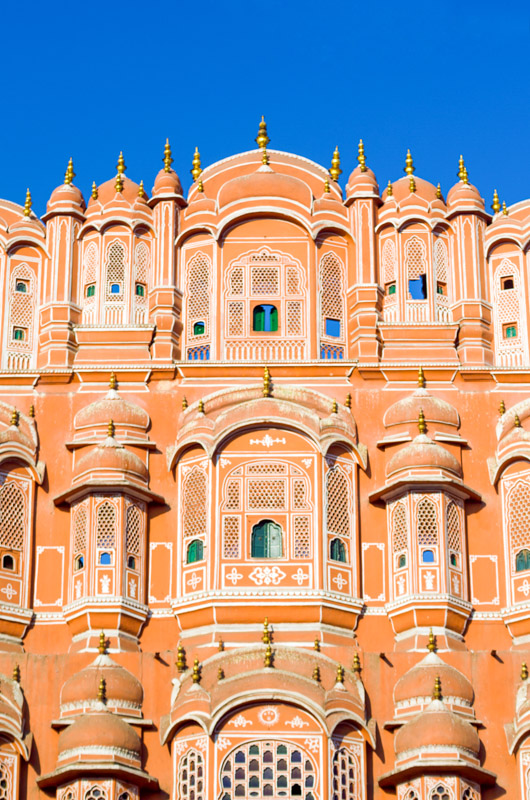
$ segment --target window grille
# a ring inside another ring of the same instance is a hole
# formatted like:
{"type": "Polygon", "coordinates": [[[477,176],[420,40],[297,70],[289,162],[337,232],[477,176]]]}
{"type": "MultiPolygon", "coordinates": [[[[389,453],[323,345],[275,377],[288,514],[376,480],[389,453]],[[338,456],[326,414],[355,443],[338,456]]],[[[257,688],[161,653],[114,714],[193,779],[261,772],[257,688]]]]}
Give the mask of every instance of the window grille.
{"type": "Polygon", "coordinates": [[[13,269],[11,281],[9,320],[9,328],[11,335],[10,349],[28,352],[32,350],[33,342],[33,328],[35,300],[34,295],[34,285],[35,275],[26,264],[20,264],[13,269]],[[16,283],[22,280],[27,283],[27,292],[16,292],[16,283]],[[15,332],[21,329],[25,330],[25,335],[21,338],[15,337],[15,332]]]}
{"type": "Polygon", "coordinates": [[[204,337],[208,337],[210,333],[210,302],[211,288],[210,284],[211,264],[210,259],[202,253],[198,253],[189,262],[187,268],[187,324],[188,338],[198,338],[193,336],[193,323],[198,320],[204,321],[205,325],[204,337]]]}
{"type": "Polygon", "coordinates": [[[148,278],[148,270],[150,259],[150,253],[148,245],[144,241],[137,243],[135,250],[135,258],[134,277],[135,281],[145,284],[147,284],[148,278]]]}
{"type": "Polygon", "coordinates": [[[140,508],[135,505],[131,505],[127,508],[126,517],[126,549],[127,553],[138,556],[140,555],[140,546],[142,527],[142,514],[140,508]]]}
{"type": "Polygon", "coordinates": [[[350,526],[349,493],[348,480],[342,470],[337,466],[328,471],[326,478],[326,524],[328,533],[346,537],[350,537],[350,526]]]}
{"type": "Polygon", "coordinates": [[[247,472],[249,475],[260,474],[287,474],[286,464],[261,462],[260,463],[250,464],[247,468],[247,472]]]}
{"type": "Polygon", "coordinates": [[[294,558],[309,558],[311,554],[310,527],[310,518],[306,516],[295,516],[293,520],[294,546],[294,558]]]}
{"type": "Polygon", "coordinates": [[[447,508],[447,540],[448,548],[454,552],[459,553],[461,549],[460,522],[459,513],[456,504],[451,501],[447,508]]]}
{"type": "Polygon", "coordinates": [[[230,753],[222,764],[221,773],[222,794],[220,800],[233,800],[233,798],[270,798],[274,800],[281,798],[301,797],[305,800],[315,800],[316,771],[311,759],[303,748],[287,742],[273,741],[268,740],[245,744],[230,753]]]}
{"type": "Polygon", "coordinates": [[[286,281],[287,293],[297,295],[301,293],[301,278],[300,271],[295,267],[288,267],[286,271],[286,281]]]}
{"type": "Polygon", "coordinates": [[[99,505],[97,509],[97,548],[114,548],[116,537],[116,509],[114,505],[108,501],[99,505]]]}
{"type": "Polygon", "coordinates": [[[239,510],[240,506],[240,481],[236,480],[228,480],[226,487],[226,499],[225,508],[231,510],[239,510]]]}
{"type": "Polygon", "coordinates": [[[0,491],[0,546],[10,549],[21,551],[23,547],[25,527],[26,507],[26,500],[21,488],[11,481],[5,483],[0,491]]]}
{"type": "Polygon", "coordinates": [[[450,791],[447,787],[440,783],[431,793],[429,800],[451,800],[451,796],[450,791]]]}
{"type": "Polygon", "coordinates": [[[88,525],[87,509],[85,505],[79,505],[75,513],[74,522],[74,554],[82,552],[86,549],[87,537],[87,523],[88,525]]]}
{"type": "Polygon", "coordinates": [[[510,539],[512,548],[519,549],[525,546],[530,546],[530,484],[523,482],[519,482],[513,487],[508,496],[508,518],[510,539]]]}
{"type": "Polygon", "coordinates": [[[207,529],[207,474],[196,465],[183,480],[183,534],[184,538],[192,537],[197,538],[201,538],[205,537],[207,529]]]}
{"type": "Polygon", "coordinates": [[[427,273],[427,268],[426,247],[424,241],[417,236],[413,236],[406,242],[405,249],[405,263],[408,280],[415,280],[419,279],[421,275],[427,273]]]}
{"type": "Polygon", "coordinates": [[[179,766],[179,800],[205,800],[206,795],[205,776],[205,769],[203,757],[200,753],[193,749],[190,749],[181,760],[179,766]]]}
{"type": "Polygon", "coordinates": [[[438,529],[436,512],[436,508],[433,502],[425,498],[418,503],[417,510],[417,526],[418,544],[421,546],[432,546],[438,544],[438,529]]]}
{"type": "Polygon", "coordinates": [[[320,260],[320,301],[321,323],[321,335],[325,335],[325,319],[328,318],[339,320],[341,325],[341,337],[344,338],[344,306],[345,296],[343,270],[343,265],[336,255],[328,253],[320,260]]]}
{"type": "Polygon", "coordinates": [[[300,336],[303,334],[302,301],[288,301],[286,305],[287,313],[286,311],[287,323],[287,335],[300,336]]]}
{"type": "Polygon", "coordinates": [[[447,247],[444,241],[439,238],[436,242],[434,250],[435,264],[435,274],[436,280],[446,284],[447,283],[448,269],[448,256],[447,247]]]}
{"type": "Polygon", "coordinates": [[[306,485],[305,480],[302,479],[298,480],[293,480],[293,507],[296,509],[306,509],[308,506],[306,496],[306,485]]]}
{"type": "Polygon", "coordinates": [[[272,267],[253,267],[251,271],[251,291],[252,295],[275,295],[279,294],[279,268],[270,266],[272,267]]]}
{"type": "Polygon", "coordinates": [[[244,302],[230,302],[228,305],[228,336],[237,336],[244,335],[245,330],[244,325],[244,302]]]}
{"type": "Polygon", "coordinates": [[[384,243],[382,250],[382,284],[393,283],[396,279],[396,250],[394,241],[391,239],[387,239],[384,243]]]}
{"type": "Polygon", "coordinates": [[[106,301],[114,303],[117,302],[123,302],[125,273],[125,261],[126,255],[125,246],[120,242],[114,241],[107,247],[106,262],[106,301]],[[120,291],[118,292],[112,291],[114,285],[119,285],[120,291]]]}
{"type": "Polygon", "coordinates": [[[225,516],[223,519],[223,556],[226,558],[240,558],[240,518],[237,516],[225,516]]]}
{"type": "Polygon", "coordinates": [[[84,796],[84,800],[107,800],[107,794],[104,789],[97,786],[93,786],[86,792],[84,796]]]}
{"type": "Polygon", "coordinates": [[[393,517],[393,552],[396,553],[408,549],[408,541],[407,518],[405,507],[402,503],[398,503],[394,508],[393,517]]]}
{"type": "Polygon", "coordinates": [[[333,765],[332,788],[333,789],[332,800],[357,800],[361,793],[358,778],[358,764],[354,755],[344,746],[334,752],[333,761],[333,765]]]}
{"type": "Polygon", "coordinates": [[[244,272],[242,267],[236,267],[232,269],[230,276],[230,294],[235,295],[240,295],[244,294],[244,272]]]}
{"type": "Polygon", "coordinates": [[[263,509],[267,508],[282,509],[286,508],[286,482],[283,480],[265,480],[261,481],[255,480],[250,480],[248,484],[248,509],[263,509]]]}

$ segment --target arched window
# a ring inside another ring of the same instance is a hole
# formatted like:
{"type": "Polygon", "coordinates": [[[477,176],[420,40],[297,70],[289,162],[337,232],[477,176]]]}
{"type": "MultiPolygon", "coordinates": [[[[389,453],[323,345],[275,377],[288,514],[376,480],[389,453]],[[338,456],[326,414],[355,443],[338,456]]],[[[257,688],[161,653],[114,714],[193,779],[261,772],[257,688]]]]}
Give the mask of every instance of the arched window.
{"type": "Polygon", "coordinates": [[[346,553],[346,548],[344,543],[340,539],[336,538],[330,542],[330,559],[335,561],[342,562],[347,562],[346,553]]]}
{"type": "Polygon", "coordinates": [[[136,296],[140,297],[144,297],[145,295],[145,288],[143,284],[137,283],[135,287],[135,292],[136,296]]]}
{"type": "Polygon", "coordinates": [[[338,257],[332,253],[327,253],[322,257],[319,267],[321,330],[322,336],[331,336],[344,339],[344,308],[345,304],[344,273],[343,265],[338,257]],[[333,328],[335,332],[330,335],[327,331],[327,320],[334,320],[338,325],[333,328]]]}
{"type": "Polygon", "coordinates": [[[435,559],[435,556],[433,551],[429,549],[426,549],[422,551],[422,563],[434,563],[435,559]]]}
{"type": "Polygon", "coordinates": [[[132,556],[128,556],[127,561],[127,567],[130,569],[135,570],[136,568],[136,559],[132,556]]]}
{"type": "Polygon", "coordinates": [[[178,783],[180,800],[205,800],[206,795],[205,778],[205,772],[203,756],[197,750],[191,749],[182,758],[179,765],[179,779],[178,783]]]}
{"type": "Polygon", "coordinates": [[[398,569],[404,568],[405,567],[407,562],[406,556],[407,555],[403,554],[399,556],[398,561],[398,569]]]}
{"type": "Polygon", "coordinates": [[[251,537],[251,556],[255,558],[279,558],[283,555],[282,538],[282,531],[281,526],[270,520],[264,520],[253,526],[251,537]]]}
{"type": "Polygon", "coordinates": [[[516,572],[524,571],[530,569],[530,550],[524,549],[517,553],[516,560],[516,572]]]}
{"type": "Polygon", "coordinates": [[[410,299],[415,300],[425,300],[427,297],[427,284],[426,280],[427,264],[426,247],[424,241],[417,236],[413,236],[406,242],[405,249],[405,260],[408,283],[408,288],[410,299]]]}
{"type": "Polygon", "coordinates": [[[505,338],[509,339],[510,338],[516,338],[517,336],[517,328],[516,324],[512,324],[505,326],[504,331],[505,338]]]}
{"type": "Polygon", "coordinates": [[[28,288],[27,283],[23,281],[17,281],[16,284],[16,291],[26,293],[28,288]]]}
{"type": "Polygon", "coordinates": [[[90,298],[95,296],[96,289],[95,284],[91,284],[86,287],[86,297],[90,298]]]}
{"type": "Polygon", "coordinates": [[[431,500],[424,498],[418,503],[417,510],[417,535],[419,547],[426,546],[434,546],[438,545],[438,528],[436,510],[436,506],[431,500]]]}
{"type": "MultiPolygon", "coordinates": [[[[187,293],[186,297],[187,309],[187,334],[189,339],[194,336],[193,327],[198,320],[204,324],[204,330],[201,336],[209,336],[210,332],[211,273],[211,262],[209,257],[202,253],[197,253],[189,262],[187,266],[187,293]]],[[[199,360],[193,354],[188,353],[188,360],[199,360]]]]}
{"type": "Polygon", "coordinates": [[[97,529],[96,544],[98,548],[110,549],[115,547],[116,529],[116,507],[111,503],[106,501],[97,507],[97,529]]]}
{"type": "Polygon", "coordinates": [[[202,321],[198,321],[193,324],[193,335],[196,336],[203,335],[205,332],[205,323],[202,321]]]}
{"type": "Polygon", "coordinates": [[[343,470],[336,466],[328,471],[326,478],[326,519],[327,533],[334,534],[344,537],[350,537],[350,516],[349,501],[350,495],[348,478],[343,470]]]}
{"type": "Polygon", "coordinates": [[[277,309],[274,305],[266,304],[262,304],[255,307],[253,311],[253,330],[257,332],[274,332],[278,331],[278,313],[277,309]]]}
{"type": "MultiPolygon", "coordinates": [[[[24,538],[26,522],[26,498],[20,487],[11,481],[6,481],[0,491],[0,547],[10,550],[22,552],[24,544],[24,538]]],[[[11,558],[7,553],[3,557],[2,565],[6,558],[11,558]]],[[[3,569],[14,569],[14,558],[13,565],[3,569]]]]}
{"type": "Polygon", "coordinates": [[[121,284],[119,283],[111,283],[110,287],[110,291],[112,295],[120,294],[121,292],[121,284]]]}
{"type": "Polygon", "coordinates": [[[431,793],[429,800],[451,800],[451,796],[449,790],[443,784],[439,784],[431,793]]]}
{"type": "Polygon", "coordinates": [[[82,556],[78,556],[75,560],[75,570],[77,571],[84,568],[84,557],[82,556]]]}
{"type": "Polygon", "coordinates": [[[11,555],[7,554],[5,554],[2,558],[2,568],[6,570],[14,570],[15,564],[14,559],[11,555]]]}
{"type": "Polygon", "coordinates": [[[26,333],[25,329],[21,328],[14,328],[13,331],[13,340],[16,341],[24,341],[26,337],[26,333]]]}
{"type": "MultiPolygon", "coordinates": [[[[228,755],[221,768],[223,791],[222,800],[232,800],[236,797],[249,798],[279,798],[302,797],[306,800],[315,800],[310,788],[315,786],[315,768],[309,755],[293,744],[267,740],[255,744],[246,743],[238,747],[237,751],[228,755]]],[[[347,795],[347,800],[355,800],[355,796],[347,795]]]]}
{"type": "Polygon", "coordinates": [[[333,788],[332,800],[356,800],[359,796],[360,789],[359,785],[358,766],[357,761],[352,753],[345,747],[341,747],[334,752],[333,759],[333,777],[332,790],[333,788]]]}
{"type": "Polygon", "coordinates": [[[207,476],[205,472],[197,466],[194,466],[184,479],[183,484],[183,497],[182,501],[183,517],[183,534],[184,538],[192,537],[195,538],[204,538],[207,530],[207,513],[208,509],[207,498],[207,476]]]}
{"type": "Polygon", "coordinates": [[[99,564],[107,566],[112,564],[112,557],[111,553],[107,552],[101,552],[100,555],[99,560],[99,564]]]}
{"type": "Polygon", "coordinates": [[[202,541],[197,539],[190,542],[187,549],[187,563],[189,564],[197,562],[203,560],[204,556],[203,554],[204,546],[202,541]]]}

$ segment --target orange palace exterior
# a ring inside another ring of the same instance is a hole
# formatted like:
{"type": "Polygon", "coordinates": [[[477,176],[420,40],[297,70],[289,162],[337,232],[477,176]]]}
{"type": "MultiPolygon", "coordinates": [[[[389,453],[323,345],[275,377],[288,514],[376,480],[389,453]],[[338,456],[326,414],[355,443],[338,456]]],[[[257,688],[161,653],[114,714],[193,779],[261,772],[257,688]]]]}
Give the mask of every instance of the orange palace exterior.
{"type": "Polygon", "coordinates": [[[269,149],[263,120],[253,149],[202,169],[197,150],[187,197],[173,168],[169,143],[151,194],[128,178],[121,154],[116,175],[83,199],[70,161],[63,184],[52,192],[43,220],[33,215],[29,191],[24,206],[0,200],[0,331],[0,799],[115,800],[235,800],[239,798],[325,800],[469,800],[530,797],[530,431],[529,277],[530,200],[502,207],[495,192],[491,215],[460,158],[457,183],[446,193],[417,176],[408,152],[403,176],[380,190],[359,143],[358,164],[341,190],[338,149],[328,170],[304,157],[269,149]]]}

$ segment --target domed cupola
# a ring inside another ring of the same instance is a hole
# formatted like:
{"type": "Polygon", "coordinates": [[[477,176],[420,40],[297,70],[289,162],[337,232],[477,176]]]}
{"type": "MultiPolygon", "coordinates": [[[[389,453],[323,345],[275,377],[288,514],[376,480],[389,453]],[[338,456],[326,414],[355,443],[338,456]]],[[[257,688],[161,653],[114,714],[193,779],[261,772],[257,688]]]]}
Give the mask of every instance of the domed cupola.
{"type": "Polygon", "coordinates": [[[449,191],[447,197],[447,202],[448,218],[457,213],[473,212],[485,214],[485,203],[477,188],[469,183],[467,168],[465,166],[462,154],[460,157],[458,174],[459,180],[449,191]]]}
{"type": "Polygon", "coordinates": [[[346,188],[346,205],[350,205],[354,198],[359,197],[376,197],[379,201],[379,187],[375,175],[372,170],[366,166],[366,158],[364,152],[364,146],[362,138],[359,143],[357,160],[359,164],[350,174],[346,188]]]}
{"type": "MultiPolygon", "coordinates": [[[[413,394],[400,399],[389,407],[384,414],[383,421],[385,428],[394,428],[417,423],[420,410],[422,411],[426,425],[436,425],[437,429],[446,430],[449,434],[449,428],[458,429],[460,425],[459,415],[456,409],[446,401],[431,394],[426,387],[425,375],[421,366],[418,375],[418,385],[413,394]]],[[[451,431],[452,437],[455,431],[451,431]]]]}
{"type": "Polygon", "coordinates": [[[173,162],[169,139],[167,139],[164,149],[164,156],[163,158],[164,166],[157,174],[153,187],[151,205],[153,205],[161,199],[173,198],[178,197],[183,205],[185,204],[183,196],[182,187],[178,176],[171,166],[173,162]]]}
{"type": "Polygon", "coordinates": [[[87,442],[104,434],[108,427],[109,420],[113,420],[115,432],[126,439],[136,439],[144,442],[148,440],[147,429],[150,423],[150,418],[146,411],[138,405],[124,400],[118,392],[116,375],[111,373],[109,389],[104,398],[98,400],[81,409],[76,415],[74,421],[74,441],[78,442],[82,441],[87,442]]]}
{"type": "Polygon", "coordinates": [[[392,481],[407,478],[413,479],[416,471],[422,470],[422,480],[427,472],[437,475],[442,479],[448,474],[449,480],[454,476],[462,478],[462,468],[456,457],[426,435],[426,429],[425,419],[422,409],[420,409],[418,419],[418,427],[419,433],[412,442],[394,454],[387,464],[386,471],[387,479],[392,481]]]}
{"type": "Polygon", "coordinates": [[[46,221],[55,215],[72,215],[84,218],[84,214],[86,206],[82,192],[72,183],[75,176],[72,157],[70,158],[65,175],[64,183],[57,187],[52,193],[48,201],[46,215],[42,218],[46,221]]]}
{"type": "Polygon", "coordinates": [[[379,212],[379,217],[382,221],[395,212],[408,216],[412,215],[421,217],[432,214],[432,212],[441,212],[440,205],[441,194],[438,188],[426,180],[414,176],[415,169],[412,156],[408,149],[404,171],[407,175],[394,182],[390,182],[383,193],[383,203],[379,212]]]}

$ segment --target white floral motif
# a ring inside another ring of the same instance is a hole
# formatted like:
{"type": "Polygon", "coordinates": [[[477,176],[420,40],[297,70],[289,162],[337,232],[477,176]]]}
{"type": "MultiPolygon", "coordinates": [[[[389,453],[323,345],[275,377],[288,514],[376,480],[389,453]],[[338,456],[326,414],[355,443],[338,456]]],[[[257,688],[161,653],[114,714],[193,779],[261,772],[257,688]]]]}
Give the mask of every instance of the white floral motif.
{"type": "Polygon", "coordinates": [[[230,721],[230,724],[235,726],[236,727],[245,727],[252,724],[251,720],[246,719],[242,714],[237,715],[234,719],[230,721]]]}
{"type": "Polygon", "coordinates": [[[521,586],[518,587],[518,591],[523,593],[526,598],[530,593],[530,585],[527,579],[525,579],[521,586]]]}
{"type": "Polygon", "coordinates": [[[101,586],[101,593],[104,594],[109,594],[110,590],[110,577],[107,575],[103,575],[100,580],[101,586]]]}
{"type": "Polygon", "coordinates": [[[261,444],[269,449],[273,444],[279,443],[284,445],[286,442],[285,438],[279,438],[273,439],[269,434],[265,434],[261,440],[257,439],[256,440],[252,439],[250,440],[250,444],[261,444]]]}
{"type": "Polygon", "coordinates": [[[428,591],[432,591],[434,588],[434,581],[435,577],[434,573],[433,573],[429,571],[424,574],[425,590],[428,591]]]}
{"type": "Polygon", "coordinates": [[[304,720],[299,716],[297,715],[291,720],[286,722],[286,725],[290,725],[293,729],[296,728],[302,728],[307,725],[308,727],[309,723],[308,722],[304,720]]]}
{"type": "Polygon", "coordinates": [[[192,589],[194,592],[198,585],[201,581],[201,577],[197,575],[195,571],[194,571],[191,576],[189,580],[187,581],[187,585],[191,586],[192,589]]]}
{"type": "Polygon", "coordinates": [[[80,599],[82,592],[82,585],[81,580],[78,579],[75,584],[75,591],[76,599],[80,599]]]}
{"type": "Polygon", "coordinates": [[[304,740],[304,743],[307,747],[312,753],[318,753],[320,746],[320,740],[316,737],[309,737],[304,740]]]}
{"type": "Polygon", "coordinates": [[[294,581],[296,581],[299,586],[301,586],[304,582],[305,581],[309,579],[309,575],[305,572],[303,571],[301,567],[299,567],[297,571],[292,577],[294,581]]]}
{"type": "Polygon", "coordinates": [[[225,457],[221,457],[220,460],[220,464],[223,468],[226,466],[231,464],[232,463],[231,460],[225,457]]]}
{"type": "Polygon", "coordinates": [[[341,573],[339,573],[333,580],[333,582],[337,587],[340,592],[343,588],[346,584],[347,586],[347,581],[341,573]]]}
{"type": "Polygon", "coordinates": [[[312,463],[312,459],[310,458],[304,458],[303,457],[302,462],[308,470],[312,463]]]}
{"type": "Polygon", "coordinates": [[[200,750],[204,753],[206,751],[208,742],[206,737],[203,737],[199,739],[198,738],[195,744],[196,748],[200,750]]]}
{"type": "Polygon", "coordinates": [[[1,589],[1,592],[5,594],[7,598],[8,601],[11,601],[12,597],[16,595],[17,594],[17,590],[13,587],[11,583],[10,582],[7,586],[1,589]]]}
{"type": "Polygon", "coordinates": [[[137,586],[136,582],[132,577],[129,582],[129,591],[131,598],[135,599],[136,597],[137,590],[137,586]]]}
{"type": "Polygon", "coordinates": [[[455,594],[459,594],[460,590],[460,585],[459,578],[457,575],[453,575],[452,578],[453,586],[453,590],[455,594]]]}
{"type": "Polygon", "coordinates": [[[227,571],[226,576],[225,576],[227,581],[231,581],[232,585],[234,585],[240,580],[244,577],[243,576],[242,574],[237,572],[237,570],[234,566],[229,574],[227,571]]]}
{"type": "Polygon", "coordinates": [[[225,750],[226,748],[231,746],[231,740],[228,738],[224,736],[219,736],[216,741],[216,745],[219,750],[225,750]]]}
{"type": "Polygon", "coordinates": [[[403,594],[405,590],[405,579],[402,575],[397,579],[398,591],[399,595],[403,594]]]}
{"type": "Polygon", "coordinates": [[[286,576],[286,574],[276,566],[272,567],[256,567],[249,576],[255,583],[258,586],[267,585],[265,586],[274,585],[278,585],[286,576]]]}
{"type": "Polygon", "coordinates": [[[182,755],[189,747],[190,746],[188,742],[184,742],[176,740],[173,745],[175,754],[178,756],[182,755]]]}
{"type": "Polygon", "coordinates": [[[278,710],[273,706],[266,706],[258,712],[258,718],[261,723],[265,725],[270,727],[276,724],[279,720],[280,716],[278,710]]]}

